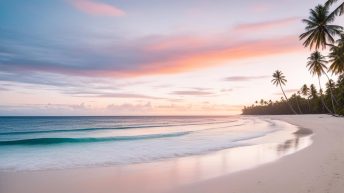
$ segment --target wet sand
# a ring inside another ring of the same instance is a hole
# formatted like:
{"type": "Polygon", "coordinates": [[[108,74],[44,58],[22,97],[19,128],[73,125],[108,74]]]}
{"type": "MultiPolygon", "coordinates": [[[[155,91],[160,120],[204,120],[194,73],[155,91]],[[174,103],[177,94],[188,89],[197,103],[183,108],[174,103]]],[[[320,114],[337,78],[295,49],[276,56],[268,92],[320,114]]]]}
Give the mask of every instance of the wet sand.
{"type": "Polygon", "coordinates": [[[283,120],[303,128],[311,129],[314,133],[312,137],[314,142],[311,146],[291,155],[285,157],[275,162],[263,165],[257,168],[228,175],[175,189],[169,192],[188,193],[192,192],[203,193],[208,193],[212,192],[221,193],[311,193],[344,193],[344,118],[333,117],[328,115],[301,115],[289,116],[263,116],[274,119],[283,120]]]}

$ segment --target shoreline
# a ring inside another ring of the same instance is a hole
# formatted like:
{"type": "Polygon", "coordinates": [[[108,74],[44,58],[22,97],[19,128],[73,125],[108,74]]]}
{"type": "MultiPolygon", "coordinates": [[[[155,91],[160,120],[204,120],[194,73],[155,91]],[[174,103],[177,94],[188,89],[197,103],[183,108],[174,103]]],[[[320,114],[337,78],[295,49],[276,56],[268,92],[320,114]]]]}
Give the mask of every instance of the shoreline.
{"type": "MultiPolygon", "coordinates": [[[[5,193],[32,192],[42,192],[46,191],[53,192],[70,191],[71,188],[81,186],[83,190],[76,188],[73,192],[84,192],[86,189],[89,192],[97,192],[101,190],[103,192],[157,192],[174,192],[178,193],[197,192],[203,193],[214,192],[275,192],[283,192],[275,190],[272,182],[266,189],[259,191],[259,188],[246,190],[248,188],[246,179],[256,175],[260,176],[260,172],[264,177],[267,171],[271,172],[269,168],[274,165],[278,165],[291,157],[299,157],[319,142],[315,139],[319,137],[317,129],[307,127],[307,125],[300,124],[298,118],[291,116],[255,116],[258,117],[285,121],[298,127],[298,130],[293,133],[295,135],[309,135],[310,129],[314,132],[313,138],[315,143],[310,146],[295,153],[285,155],[267,162],[258,164],[254,167],[242,168],[238,171],[231,171],[226,174],[217,170],[223,170],[225,166],[219,167],[214,167],[211,165],[216,165],[223,164],[219,158],[225,156],[220,152],[225,152],[229,150],[222,150],[204,155],[186,157],[184,161],[180,158],[168,161],[167,164],[160,164],[155,162],[142,164],[149,166],[148,170],[137,165],[126,167],[104,167],[85,169],[77,169],[69,171],[53,171],[55,176],[51,177],[48,172],[43,172],[37,171],[24,173],[20,172],[16,174],[8,174],[0,173],[0,187],[5,187],[11,184],[23,185],[21,189],[6,190],[0,191],[5,193]],[[24,181],[34,177],[37,184],[49,184],[49,187],[40,187],[41,189],[34,188],[32,181],[26,182],[24,181]],[[62,181],[65,178],[73,179],[69,185],[62,181]],[[211,176],[209,173],[216,171],[222,175],[211,176]],[[199,179],[196,182],[192,180],[196,175],[199,179]],[[198,159],[188,159],[191,157],[198,157],[198,159]],[[79,184],[84,184],[88,180],[87,186],[79,184]],[[135,186],[129,185],[134,182],[135,186]],[[203,179],[204,175],[209,177],[203,179]]],[[[284,144],[280,144],[280,148],[290,148],[296,141],[291,142],[287,140],[284,144]]],[[[239,163],[253,158],[243,156],[244,159],[234,160],[239,163]]],[[[235,167],[233,160],[230,160],[226,167],[235,167]]],[[[240,152],[236,152],[232,150],[232,157],[236,157],[240,152]]],[[[284,171],[286,167],[280,166],[278,170],[284,171]]],[[[274,175],[269,175],[272,180],[276,180],[274,175]]],[[[257,177],[257,181],[264,182],[264,180],[257,177]]],[[[241,149],[250,148],[251,146],[241,147],[241,149]]],[[[318,118],[312,115],[312,119],[318,118]]],[[[328,119],[327,115],[321,115],[328,119]]],[[[240,149],[240,148],[229,148],[232,149],[240,149]]],[[[251,186],[255,187],[256,183],[251,186]]],[[[258,154],[255,156],[262,156],[258,154]]]]}
{"type": "Polygon", "coordinates": [[[210,192],[225,193],[250,193],[254,192],[263,193],[289,193],[293,192],[298,193],[342,193],[344,189],[344,119],[327,115],[263,115],[262,117],[285,121],[301,128],[311,129],[314,133],[313,137],[313,144],[307,148],[293,154],[284,157],[274,162],[266,164],[256,168],[224,176],[170,191],[171,192],[186,193],[191,192],[206,193],[210,192]]]}
{"type": "MultiPolygon", "coordinates": [[[[210,150],[207,152],[202,152],[198,154],[182,155],[184,156],[176,157],[163,158],[154,160],[150,160],[146,162],[142,162],[125,164],[120,164],[98,165],[82,166],[73,168],[49,169],[27,170],[0,170],[0,174],[21,173],[31,173],[54,172],[66,172],[70,170],[79,170],[103,168],[126,167],[136,167],[142,165],[146,165],[160,163],[173,162],[179,159],[183,159],[208,156],[210,155],[228,151],[232,149],[244,148],[252,146],[259,146],[263,144],[244,144],[228,147],[216,150],[210,150]]],[[[308,141],[312,136],[311,135],[313,134],[312,130],[306,128],[302,128],[295,126],[297,130],[291,131],[286,131],[290,128],[280,131],[276,131],[260,137],[255,137],[251,139],[246,139],[242,141],[256,143],[263,141],[267,138],[273,138],[278,135],[279,137],[279,142],[265,142],[268,143],[275,143],[279,145],[283,145],[282,141],[286,142],[292,140],[291,136],[295,135],[297,137],[308,137],[308,141]]],[[[310,144],[302,148],[307,148],[310,144]]],[[[295,153],[300,150],[295,151],[291,153],[295,153]]],[[[275,162],[276,161],[281,158],[276,158],[275,162]]],[[[258,165],[252,167],[260,167],[258,165]]],[[[283,157],[288,155],[282,155],[283,157]]]]}
{"type": "MultiPolygon", "coordinates": [[[[43,155],[38,155],[39,159],[33,160],[32,158],[28,165],[22,165],[28,161],[24,159],[25,162],[17,168],[13,163],[12,167],[2,168],[1,167],[0,172],[30,172],[62,171],[86,169],[91,169],[103,167],[117,167],[146,164],[154,162],[170,162],[179,159],[183,159],[186,157],[198,157],[233,148],[239,148],[243,146],[250,146],[269,143],[281,143],[290,138],[294,138],[293,132],[298,130],[298,127],[284,122],[272,121],[268,119],[264,119],[253,117],[241,117],[241,118],[229,121],[235,123],[235,124],[228,126],[229,131],[235,132],[239,132],[237,137],[234,137],[235,140],[230,139],[231,143],[222,143],[221,147],[220,145],[215,146],[209,144],[217,144],[216,140],[212,142],[204,141],[199,145],[208,143],[209,148],[205,149],[204,148],[199,151],[189,152],[191,153],[185,153],[186,151],[171,155],[153,159],[149,158],[137,160],[138,159],[128,160],[125,162],[114,162],[110,161],[96,164],[88,163],[90,164],[80,164],[78,165],[66,164],[63,159],[60,166],[53,165],[50,167],[40,167],[39,163],[42,158],[44,159],[43,155]],[[242,135],[240,132],[241,128],[245,132],[248,130],[265,130],[260,132],[255,132],[251,135],[242,135]],[[37,161],[37,166],[33,165],[37,161]]],[[[162,146],[156,150],[163,151],[166,146],[162,146]]],[[[4,159],[8,161],[2,164],[10,163],[11,159],[4,159]]],[[[9,146],[6,147],[17,147],[21,148],[21,146],[9,146]]],[[[218,129],[225,128],[221,125],[218,129]]],[[[215,124],[213,123],[206,123],[206,125],[211,124],[215,124]]],[[[184,145],[184,149],[189,147],[184,145]]],[[[20,159],[16,159],[15,161],[20,161],[20,159]]],[[[233,134],[229,133],[229,137],[233,134]]],[[[207,128],[203,130],[209,130],[207,128]]],[[[202,129],[198,130],[202,132],[202,129]]]]}

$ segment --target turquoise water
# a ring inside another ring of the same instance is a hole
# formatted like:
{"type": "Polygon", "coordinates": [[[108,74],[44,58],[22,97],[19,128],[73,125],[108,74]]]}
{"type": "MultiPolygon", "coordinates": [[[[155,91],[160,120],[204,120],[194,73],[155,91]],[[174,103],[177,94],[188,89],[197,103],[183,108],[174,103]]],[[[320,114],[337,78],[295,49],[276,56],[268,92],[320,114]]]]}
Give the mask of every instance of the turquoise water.
{"type": "Polygon", "coordinates": [[[191,155],[195,155],[237,146],[248,145],[248,140],[264,136],[282,129],[288,129],[291,125],[276,121],[234,116],[227,117],[0,117],[0,170],[33,170],[58,169],[80,167],[138,163],[191,155]]]}

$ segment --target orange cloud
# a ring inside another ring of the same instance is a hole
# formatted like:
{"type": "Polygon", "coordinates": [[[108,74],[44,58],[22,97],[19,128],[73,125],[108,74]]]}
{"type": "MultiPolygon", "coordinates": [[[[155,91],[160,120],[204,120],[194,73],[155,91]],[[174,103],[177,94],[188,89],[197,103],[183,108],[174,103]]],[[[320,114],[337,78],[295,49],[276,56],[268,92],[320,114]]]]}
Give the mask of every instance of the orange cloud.
{"type": "Polygon", "coordinates": [[[71,0],[72,4],[78,9],[87,13],[94,15],[116,16],[121,16],[125,14],[125,12],[115,6],[104,3],[98,2],[91,0],[71,0]]]}
{"type": "Polygon", "coordinates": [[[258,57],[264,57],[281,54],[286,54],[303,50],[299,43],[297,36],[286,36],[278,38],[268,39],[251,42],[238,43],[235,45],[228,46],[223,48],[213,49],[192,54],[187,54],[173,58],[171,58],[158,62],[138,65],[138,69],[123,71],[102,72],[102,76],[112,76],[116,75],[133,76],[138,76],[160,74],[170,74],[184,72],[204,68],[217,66],[222,64],[225,62],[229,62],[237,60],[258,57]]]}

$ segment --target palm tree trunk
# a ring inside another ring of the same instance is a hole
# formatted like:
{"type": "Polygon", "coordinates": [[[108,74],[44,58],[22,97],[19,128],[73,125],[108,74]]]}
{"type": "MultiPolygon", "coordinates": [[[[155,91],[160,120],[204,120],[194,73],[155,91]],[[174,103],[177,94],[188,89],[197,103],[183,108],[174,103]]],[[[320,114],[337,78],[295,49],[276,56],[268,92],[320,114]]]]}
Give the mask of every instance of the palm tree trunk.
{"type": "Polygon", "coordinates": [[[299,96],[296,96],[296,102],[298,109],[301,115],[302,114],[303,114],[299,105],[298,98],[297,97],[299,96]]]}
{"type": "Polygon", "coordinates": [[[307,100],[309,113],[311,113],[311,111],[310,100],[308,96],[307,100]]]}
{"type": "MultiPolygon", "coordinates": [[[[334,114],[338,114],[336,112],[336,109],[334,103],[335,98],[333,94],[333,92],[331,87],[331,85],[329,89],[330,91],[331,97],[331,101],[334,114]]],[[[328,75],[327,74],[326,72],[325,74],[326,76],[329,82],[330,82],[330,79],[328,75]]]]}
{"type": "MultiPolygon", "coordinates": [[[[324,101],[322,92],[320,92],[320,95],[321,101],[326,110],[331,114],[333,114],[327,106],[324,101]]],[[[320,76],[318,76],[318,79],[320,91],[322,91],[321,83],[320,80],[320,76]]]]}
{"type": "Polygon", "coordinates": [[[280,83],[280,87],[284,96],[286,99],[286,101],[291,110],[294,114],[297,114],[295,110],[293,108],[289,102],[289,101],[280,83]]]}

